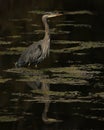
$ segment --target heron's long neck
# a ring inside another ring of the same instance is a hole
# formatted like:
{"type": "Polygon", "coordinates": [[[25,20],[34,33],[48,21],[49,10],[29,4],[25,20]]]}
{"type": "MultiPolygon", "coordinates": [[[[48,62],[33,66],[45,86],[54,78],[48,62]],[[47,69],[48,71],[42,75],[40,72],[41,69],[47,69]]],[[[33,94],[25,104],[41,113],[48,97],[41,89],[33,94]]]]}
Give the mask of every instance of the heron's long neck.
{"type": "Polygon", "coordinates": [[[49,26],[47,22],[47,19],[45,18],[44,17],[43,21],[45,28],[45,34],[44,38],[49,38],[50,36],[49,30],[49,26]]]}

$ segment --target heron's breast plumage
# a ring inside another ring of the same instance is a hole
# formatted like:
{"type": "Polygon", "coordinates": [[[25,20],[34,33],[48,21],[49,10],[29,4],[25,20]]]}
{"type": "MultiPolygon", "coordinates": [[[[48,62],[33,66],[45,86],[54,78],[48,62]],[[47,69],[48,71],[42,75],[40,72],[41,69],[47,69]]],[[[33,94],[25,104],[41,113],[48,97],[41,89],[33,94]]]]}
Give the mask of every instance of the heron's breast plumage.
{"type": "Polygon", "coordinates": [[[42,45],[42,54],[44,57],[45,58],[48,54],[49,56],[50,44],[50,39],[48,39],[46,43],[45,41],[42,45]]]}

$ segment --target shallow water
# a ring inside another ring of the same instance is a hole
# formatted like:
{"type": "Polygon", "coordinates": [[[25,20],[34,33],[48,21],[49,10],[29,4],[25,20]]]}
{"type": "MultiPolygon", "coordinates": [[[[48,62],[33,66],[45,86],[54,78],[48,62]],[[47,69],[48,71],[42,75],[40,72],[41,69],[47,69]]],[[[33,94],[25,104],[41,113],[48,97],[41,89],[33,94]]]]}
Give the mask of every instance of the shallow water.
{"type": "Polygon", "coordinates": [[[81,8],[80,0],[75,9],[74,1],[67,2],[62,0],[56,5],[57,2],[53,0],[49,2],[48,0],[46,3],[34,1],[28,2],[29,1],[21,2],[10,1],[1,3],[4,5],[1,9],[0,30],[0,102],[0,129],[5,130],[17,130],[28,130],[32,129],[34,130],[41,129],[56,130],[60,129],[64,130],[68,129],[72,130],[87,129],[100,129],[104,128],[104,60],[104,41],[103,32],[104,28],[102,16],[100,10],[95,10],[94,6],[98,8],[101,6],[94,3],[86,3],[85,8],[81,8]],[[64,15],[50,20],[48,22],[50,26],[51,38],[51,43],[50,56],[48,57],[36,68],[32,66],[25,68],[15,68],[15,63],[18,59],[23,50],[28,46],[32,44],[33,41],[37,41],[44,37],[44,28],[41,21],[41,16],[46,12],[55,10],[64,11],[64,15]]]}

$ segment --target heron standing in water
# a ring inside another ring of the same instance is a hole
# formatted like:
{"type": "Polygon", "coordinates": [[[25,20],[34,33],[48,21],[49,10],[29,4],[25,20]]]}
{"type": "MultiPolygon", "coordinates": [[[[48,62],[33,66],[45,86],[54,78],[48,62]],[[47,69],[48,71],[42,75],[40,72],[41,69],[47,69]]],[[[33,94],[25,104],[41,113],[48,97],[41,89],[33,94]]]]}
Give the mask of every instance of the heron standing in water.
{"type": "Polygon", "coordinates": [[[43,14],[42,19],[43,23],[45,27],[45,34],[44,38],[36,43],[34,43],[27,48],[21,55],[19,59],[16,63],[16,67],[21,67],[28,66],[32,64],[35,64],[36,65],[46,58],[47,55],[49,55],[50,43],[50,36],[49,27],[47,22],[47,18],[50,18],[62,15],[62,13],[48,13],[44,15],[43,14]]]}

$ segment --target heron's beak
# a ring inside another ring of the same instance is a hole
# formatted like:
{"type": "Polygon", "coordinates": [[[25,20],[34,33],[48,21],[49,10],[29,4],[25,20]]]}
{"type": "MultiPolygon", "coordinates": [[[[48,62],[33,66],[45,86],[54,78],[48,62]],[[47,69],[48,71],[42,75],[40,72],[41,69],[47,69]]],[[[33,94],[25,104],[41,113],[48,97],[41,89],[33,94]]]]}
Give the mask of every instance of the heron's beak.
{"type": "Polygon", "coordinates": [[[61,13],[55,13],[57,14],[52,14],[47,17],[50,18],[60,16],[64,14],[61,13]]]}
{"type": "Polygon", "coordinates": [[[64,14],[60,13],[58,14],[56,15],[59,16],[63,15],[64,14]]]}

